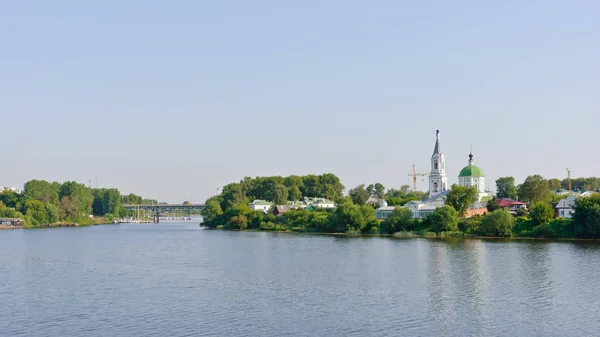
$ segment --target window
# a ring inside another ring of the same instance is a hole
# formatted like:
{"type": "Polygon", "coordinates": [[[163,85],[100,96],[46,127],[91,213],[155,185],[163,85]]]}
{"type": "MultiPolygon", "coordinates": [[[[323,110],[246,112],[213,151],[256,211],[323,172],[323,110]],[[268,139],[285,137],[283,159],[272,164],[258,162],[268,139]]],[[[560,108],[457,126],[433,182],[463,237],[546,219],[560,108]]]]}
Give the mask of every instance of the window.
{"type": "Polygon", "coordinates": [[[436,169],[437,171],[438,167],[438,163],[436,160],[434,163],[434,169],[436,169]]]}

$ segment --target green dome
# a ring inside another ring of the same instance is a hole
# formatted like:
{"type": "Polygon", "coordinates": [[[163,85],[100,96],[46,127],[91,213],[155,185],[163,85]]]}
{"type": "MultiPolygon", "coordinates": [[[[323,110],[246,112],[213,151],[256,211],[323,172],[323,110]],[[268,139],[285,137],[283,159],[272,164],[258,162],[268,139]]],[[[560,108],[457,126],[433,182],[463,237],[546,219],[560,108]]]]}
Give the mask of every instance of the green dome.
{"type": "Polygon", "coordinates": [[[465,167],[460,171],[459,177],[484,177],[483,171],[478,167],[474,165],[469,165],[465,167]]]}

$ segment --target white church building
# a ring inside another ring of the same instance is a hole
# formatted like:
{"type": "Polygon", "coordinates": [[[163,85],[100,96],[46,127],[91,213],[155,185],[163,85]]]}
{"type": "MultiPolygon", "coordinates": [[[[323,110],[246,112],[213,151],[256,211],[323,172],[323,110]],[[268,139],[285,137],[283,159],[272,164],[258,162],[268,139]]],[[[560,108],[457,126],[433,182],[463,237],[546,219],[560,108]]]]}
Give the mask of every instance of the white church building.
{"type": "Polygon", "coordinates": [[[421,201],[410,201],[404,206],[411,210],[414,218],[423,218],[432,213],[435,209],[444,205],[448,189],[448,184],[445,163],[445,157],[441,149],[439,130],[436,130],[436,140],[431,161],[431,170],[429,176],[429,198],[421,201]]]}
{"type": "MultiPolygon", "coordinates": [[[[429,198],[424,200],[408,202],[405,206],[411,210],[414,218],[423,218],[432,213],[435,209],[444,205],[449,187],[446,172],[445,157],[441,149],[439,130],[436,130],[436,140],[431,160],[431,170],[429,176],[429,198]]],[[[492,196],[492,193],[485,190],[485,177],[482,170],[474,164],[472,151],[470,152],[468,165],[460,171],[459,177],[459,186],[472,186],[476,187],[479,195],[478,202],[482,202],[482,200],[492,196]]]]}

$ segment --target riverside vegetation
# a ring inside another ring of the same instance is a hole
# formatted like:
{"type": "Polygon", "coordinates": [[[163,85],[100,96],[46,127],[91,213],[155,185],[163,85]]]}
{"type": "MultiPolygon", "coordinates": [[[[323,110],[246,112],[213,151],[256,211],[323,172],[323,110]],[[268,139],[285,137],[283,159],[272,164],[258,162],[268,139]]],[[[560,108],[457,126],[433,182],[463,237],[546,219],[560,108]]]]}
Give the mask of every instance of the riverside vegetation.
{"type": "MultiPolygon", "coordinates": [[[[376,205],[366,204],[370,196],[385,197],[390,206],[402,206],[412,200],[419,200],[428,195],[421,192],[409,192],[409,187],[405,185],[398,190],[392,189],[386,191],[383,184],[361,185],[349,190],[348,197],[342,194],[344,187],[337,176],[329,173],[324,175],[258,177],[254,178],[247,177],[238,183],[234,183],[224,186],[222,194],[207,199],[203,210],[204,226],[214,229],[284,231],[328,233],[391,235],[399,237],[424,236],[457,236],[472,235],[476,236],[562,238],[600,238],[600,194],[577,198],[574,205],[573,219],[555,219],[554,205],[563,197],[552,193],[552,189],[564,187],[567,182],[556,179],[545,179],[539,175],[529,176],[522,184],[515,186],[513,177],[503,177],[496,181],[498,198],[518,198],[529,204],[528,210],[522,210],[515,214],[500,208],[495,198],[487,201],[488,214],[464,218],[465,211],[478,199],[476,189],[455,185],[451,187],[444,205],[423,219],[413,219],[410,209],[397,207],[387,219],[381,220],[375,217],[376,205]],[[300,200],[304,197],[322,197],[335,201],[338,206],[334,209],[292,209],[279,216],[250,209],[249,204],[254,199],[271,200],[277,205],[285,205],[289,201],[300,200]]],[[[583,188],[600,188],[600,178],[582,178],[573,180],[583,188]]]]}
{"type": "Polygon", "coordinates": [[[154,200],[145,200],[133,193],[123,197],[117,189],[107,189],[103,188],[97,189],[89,188],[82,184],[70,181],[62,183],[39,180],[31,180],[24,185],[24,192],[20,194],[10,191],[3,191],[0,195],[0,218],[20,218],[24,220],[24,227],[34,227],[58,224],[71,224],[88,225],[112,222],[114,218],[126,216],[128,212],[121,206],[125,204],[158,203],[154,200]]]}

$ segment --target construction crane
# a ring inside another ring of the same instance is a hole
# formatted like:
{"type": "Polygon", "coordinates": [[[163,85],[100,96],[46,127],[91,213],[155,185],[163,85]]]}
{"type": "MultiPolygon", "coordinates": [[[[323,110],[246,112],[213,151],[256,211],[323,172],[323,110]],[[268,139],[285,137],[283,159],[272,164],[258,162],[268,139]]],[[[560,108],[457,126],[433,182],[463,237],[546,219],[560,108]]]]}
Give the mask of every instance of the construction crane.
{"type": "Polygon", "coordinates": [[[419,176],[423,177],[428,176],[428,173],[418,173],[417,174],[415,165],[413,165],[412,169],[412,173],[409,173],[408,176],[411,177],[412,177],[413,184],[412,188],[414,192],[415,191],[417,190],[417,177],[419,176]]]}
{"type": "Polygon", "coordinates": [[[567,177],[568,181],[568,189],[570,193],[572,190],[571,176],[571,172],[570,171],[567,167],[568,179],[567,177]]]}

